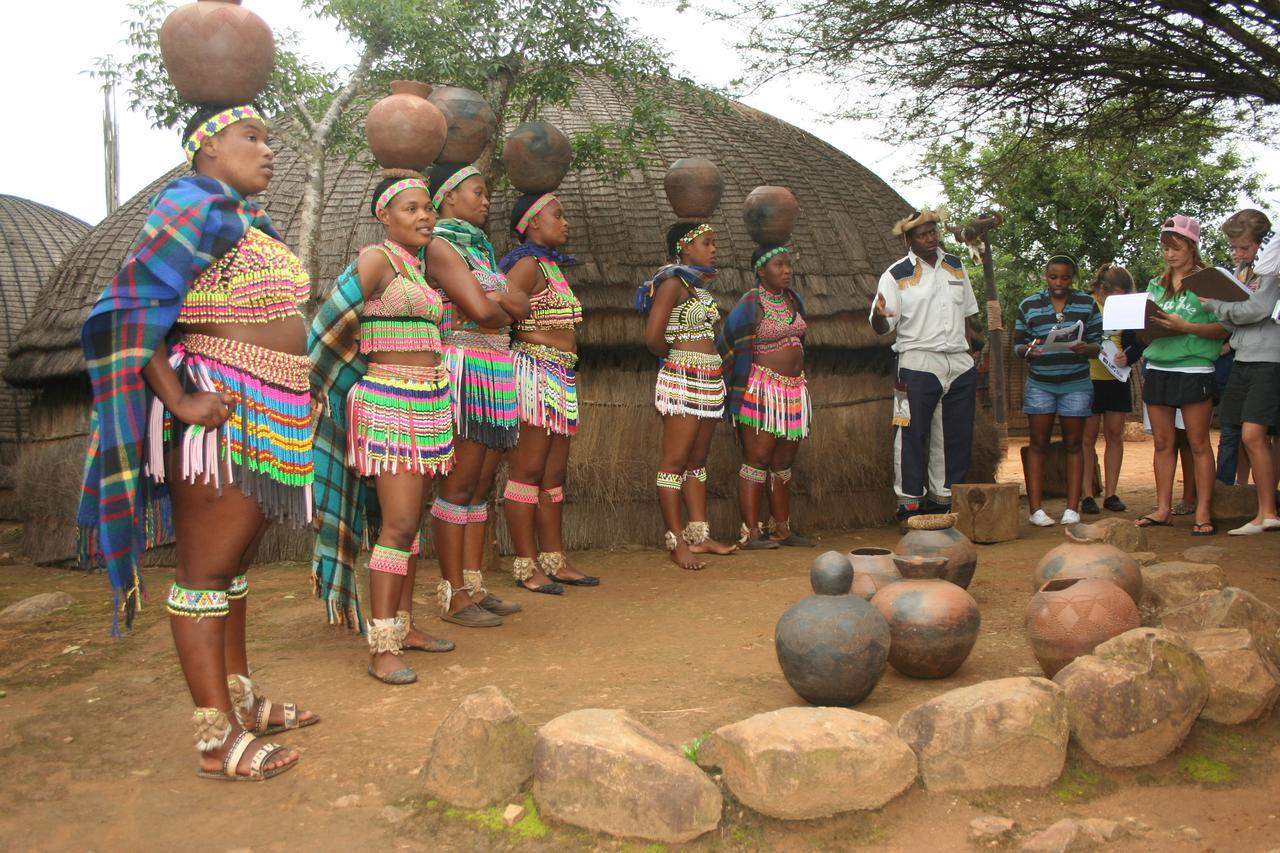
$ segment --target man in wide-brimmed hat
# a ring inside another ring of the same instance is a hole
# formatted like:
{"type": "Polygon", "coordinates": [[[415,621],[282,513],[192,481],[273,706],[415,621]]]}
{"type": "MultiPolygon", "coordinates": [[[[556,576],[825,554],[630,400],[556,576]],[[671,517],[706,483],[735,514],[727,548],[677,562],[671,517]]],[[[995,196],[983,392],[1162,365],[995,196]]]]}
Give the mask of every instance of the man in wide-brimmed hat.
{"type": "Polygon", "coordinates": [[[968,471],[973,433],[977,375],[969,343],[970,324],[966,319],[978,313],[978,305],[961,259],[939,249],[942,212],[925,207],[898,221],[892,233],[903,236],[909,252],[882,274],[869,319],[877,334],[897,333],[893,346],[897,359],[894,408],[894,483],[900,519],[927,512],[945,512],[951,508],[951,483],[962,481],[968,471]]]}

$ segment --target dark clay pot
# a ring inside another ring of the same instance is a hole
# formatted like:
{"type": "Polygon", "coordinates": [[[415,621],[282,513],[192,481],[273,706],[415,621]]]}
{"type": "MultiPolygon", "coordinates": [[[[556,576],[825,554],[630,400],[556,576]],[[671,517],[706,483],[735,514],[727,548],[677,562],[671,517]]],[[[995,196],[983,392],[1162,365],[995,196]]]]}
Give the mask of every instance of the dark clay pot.
{"type": "Polygon", "coordinates": [[[385,168],[396,168],[422,171],[435,160],[443,147],[446,134],[446,121],[440,109],[426,99],[432,93],[429,85],[413,81],[393,81],[390,86],[392,94],[380,100],[369,110],[365,128],[367,142],[378,163],[385,168]]]}
{"type": "Polygon", "coordinates": [[[1025,627],[1032,651],[1047,678],[1053,678],[1056,673],[1078,657],[1091,653],[1097,645],[1130,630],[1140,627],[1140,616],[1137,608],[1126,592],[1109,580],[1093,578],[1058,578],[1046,582],[1032,598],[1026,610],[1025,627]]]}
{"type": "Polygon", "coordinates": [[[849,552],[848,559],[853,569],[852,594],[869,601],[878,590],[891,583],[901,579],[901,575],[894,564],[892,551],[882,548],[859,548],[849,552]]]}
{"type": "Polygon", "coordinates": [[[1049,551],[1035,567],[1032,581],[1034,589],[1040,589],[1047,581],[1058,578],[1098,578],[1110,580],[1125,591],[1137,606],[1143,585],[1140,565],[1125,552],[1092,536],[1088,525],[1076,525],[1066,531],[1067,542],[1049,551]]]}
{"type": "Polygon", "coordinates": [[[443,148],[437,158],[440,162],[471,164],[478,159],[496,132],[496,116],[485,98],[477,92],[466,88],[450,86],[438,86],[432,92],[428,100],[441,110],[447,122],[447,135],[443,148]]]}
{"type": "Polygon", "coordinates": [[[554,125],[545,121],[535,121],[523,124],[514,129],[505,140],[502,158],[507,175],[513,186],[521,193],[540,194],[553,192],[561,183],[568,171],[572,157],[569,138],[554,125]]]}
{"type": "Polygon", "coordinates": [[[714,163],[702,158],[681,158],[671,165],[664,179],[664,188],[669,202],[677,217],[684,219],[706,219],[714,213],[722,196],[724,184],[720,171],[714,163]]]}
{"type": "Polygon", "coordinates": [[[782,244],[787,242],[794,228],[799,212],[798,200],[785,186],[758,186],[747,195],[743,207],[743,218],[749,235],[759,244],[782,244]]]}
{"type": "Polygon", "coordinates": [[[777,623],[775,634],[776,653],[785,678],[796,693],[814,706],[852,706],[863,700],[872,690],[883,673],[890,645],[890,630],[881,614],[860,598],[848,594],[854,571],[847,558],[838,552],[827,552],[815,560],[811,568],[811,584],[816,594],[805,598],[786,611],[777,623]]]}
{"type": "Polygon", "coordinates": [[[967,658],[975,644],[981,621],[978,605],[964,589],[939,577],[946,565],[941,557],[896,557],[895,564],[904,579],[888,585],[875,594],[871,603],[888,621],[891,637],[889,663],[903,675],[918,678],[944,678],[955,672],[967,658]]]}
{"type": "Polygon", "coordinates": [[[931,530],[919,529],[909,530],[894,547],[895,554],[902,556],[945,557],[947,562],[940,577],[966,590],[971,582],[976,569],[977,557],[976,547],[964,534],[952,527],[931,530]]]}
{"type": "Polygon", "coordinates": [[[175,8],[163,22],[158,35],[162,60],[173,84],[182,97],[193,104],[240,105],[253,101],[268,84],[273,68],[275,48],[272,31],[261,17],[239,5],[240,0],[200,0],[175,8]]]}

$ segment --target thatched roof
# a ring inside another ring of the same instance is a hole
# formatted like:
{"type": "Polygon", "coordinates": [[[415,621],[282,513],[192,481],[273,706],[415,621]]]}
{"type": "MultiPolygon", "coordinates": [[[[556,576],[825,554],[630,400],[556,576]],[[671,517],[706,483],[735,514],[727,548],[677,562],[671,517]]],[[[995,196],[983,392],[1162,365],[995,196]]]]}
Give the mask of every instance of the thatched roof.
{"type": "MultiPolygon", "coordinates": [[[[718,232],[720,274],[715,289],[727,306],[752,283],[749,261],[753,246],[742,223],[741,204],[748,192],[761,183],[789,186],[801,204],[801,216],[793,240],[799,254],[797,288],[805,295],[811,314],[811,345],[861,348],[873,341],[864,318],[880,272],[904,250],[890,232],[893,222],[910,210],[906,202],[875,175],[848,156],[806,132],[743,105],[728,101],[723,111],[709,111],[676,92],[673,102],[686,105],[643,169],[633,170],[618,180],[606,180],[589,170],[570,175],[559,191],[571,223],[571,251],[583,262],[569,273],[589,316],[582,335],[583,346],[642,346],[642,322],[631,308],[635,287],[665,260],[664,231],[675,218],[661,189],[667,165],[683,156],[704,156],[720,165],[726,187],[720,210],[713,220],[718,232]]],[[[83,373],[78,330],[103,285],[116,271],[145,217],[149,197],[185,170],[176,166],[102,222],[72,253],[11,351],[5,378],[14,384],[34,385],[83,373]]],[[[378,230],[367,211],[369,194],[377,178],[369,163],[333,159],[328,162],[319,259],[323,281],[331,282],[360,247],[378,238],[378,230]]],[[[568,131],[579,131],[628,113],[627,99],[605,80],[585,78],[570,108],[549,110],[544,117],[568,131]]],[[[277,144],[276,173],[264,202],[288,241],[295,242],[304,170],[294,153],[277,144]]],[[[506,227],[512,193],[509,189],[495,197],[489,230],[500,253],[510,245],[506,227]]]]}

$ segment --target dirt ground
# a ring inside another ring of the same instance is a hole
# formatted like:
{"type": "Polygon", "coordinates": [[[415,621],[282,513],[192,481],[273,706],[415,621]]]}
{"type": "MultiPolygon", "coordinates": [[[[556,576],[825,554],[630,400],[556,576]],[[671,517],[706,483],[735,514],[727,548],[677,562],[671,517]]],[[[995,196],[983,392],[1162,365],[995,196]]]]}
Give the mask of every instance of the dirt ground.
{"type": "MultiPolygon", "coordinates": [[[[570,589],[562,599],[522,593],[501,577],[490,585],[527,608],[499,629],[469,631],[428,619],[432,629],[459,642],[451,655],[412,655],[422,681],[405,689],[382,686],[365,675],[365,646],[355,635],[326,625],[303,564],[272,564],[252,571],[250,650],[259,685],[270,698],[297,702],[323,716],[321,725],[277,737],[302,753],[299,769],[261,785],[227,785],[196,778],[188,724],[190,707],[160,602],[171,572],[150,571],[151,602],[124,641],[109,638],[109,594],[105,578],[15,562],[0,567],[0,608],[40,591],[63,589],[79,602],[41,625],[0,629],[0,848],[16,850],[291,850],[656,849],[530,818],[508,830],[493,811],[463,812],[429,800],[422,790],[423,767],[436,725],[464,693],[497,684],[534,726],[575,708],[626,708],[674,745],[758,712],[801,703],[780,675],[773,649],[773,626],[785,608],[808,593],[807,565],[817,551],[787,550],[718,558],[702,574],[678,571],[653,548],[574,554],[580,566],[605,578],[598,589],[570,589]]],[[[798,824],[771,820],[745,810],[728,795],[721,829],[688,846],[698,850],[965,849],[967,821],[982,813],[1015,819],[1020,837],[1066,816],[1133,817],[1151,830],[1111,846],[1118,850],[1266,851],[1280,844],[1280,714],[1265,723],[1227,728],[1201,723],[1173,758],[1130,772],[1100,767],[1073,747],[1063,779],[1051,787],[941,796],[915,788],[881,810],[798,824]]],[[[983,629],[973,655],[955,675],[942,681],[909,680],[890,669],[860,710],[894,721],[909,707],[948,689],[1003,676],[1039,674],[1021,627],[1034,563],[1063,533],[1024,526],[1020,541],[981,547],[972,592],[982,609],[983,629]]],[[[1186,518],[1177,527],[1151,530],[1150,548],[1166,559],[1200,543],[1228,547],[1228,579],[1280,607],[1280,535],[1192,540],[1186,518]]],[[[1134,518],[1152,504],[1149,443],[1128,443],[1122,493],[1134,518]]],[[[899,533],[887,528],[822,534],[820,550],[893,545],[899,533]]],[[[420,614],[429,614],[433,583],[420,583],[420,614]]],[[[1001,476],[1019,478],[1016,441],[1001,476]]]]}

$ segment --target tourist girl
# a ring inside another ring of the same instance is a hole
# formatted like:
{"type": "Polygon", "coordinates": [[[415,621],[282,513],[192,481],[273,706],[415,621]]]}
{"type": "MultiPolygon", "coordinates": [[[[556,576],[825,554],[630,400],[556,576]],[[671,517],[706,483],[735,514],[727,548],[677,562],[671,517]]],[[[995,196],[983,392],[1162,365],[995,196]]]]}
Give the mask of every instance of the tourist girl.
{"type": "Polygon", "coordinates": [[[637,307],[647,318],[644,338],[649,349],[662,360],[655,391],[655,404],[662,417],[661,455],[656,481],[658,500],[665,527],[664,543],[674,563],[684,569],[699,570],[706,566],[699,553],[729,554],[737,548],[710,539],[706,499],[706,460],[716,425],[724,412],[725,394],[721,358],[715,344],[719,308],[707,287],[715,276],[716,243],[714,230],[708,223],[675,223],[667,232],[668,257],[672,260],[637,291],[637,307]],[[689,521],[681,527],[682,495],[689,521]]]}
{"type": "Polygon", "coordinates": [[[728,415],[736,428],[744,460],[739,472],[738,493],[742,523],[740,545],[746,549],[812,545],[808,539],[792,529],[790,518],[791,469],[801,440],[808,436],[812,410],[803,369],[803,342],[806,329],[803,301],[792,289],[793,265],[789,250],[783,245],[761,245],[751,255],[758,286],[744,294],[725,322],[723,343],[728,415]],[[768,481],[768,536],[761,520],[768,481]]]}
{"type": "Polygon", "coordinates": [[[1192,455],[1193,471],[1184,471],[1184,477],[1194,478],[1196,501],[1192,536],[1208,536],[1217,532],[1210,515],[1215,472],[1213,454],[1209,442],[1210,423],[1216,390],[1214,362],[1228,332],[1183,284],[1183,278],[1204,267],[1198,251],[1200,224],[1194,218],[1175,214],[1162,225],[1159,237],[1165,264],[1164,272],[1150,282],[1147,288],[1161,312],[1149,318],[1149,325],[1173,334],[1151,340],[1143,354],[1148,369],[1142,389],[1152,429],[1157,507],[1135,523],[1142,527],[1168,524],[1172,513],[1172,491],[1177,452],[1174,413],[1180,408],[1192,455]]]}
{"type": "Polygon", "coordinates": [[[510,228],[519,244],[498,263],[512,291],[528,295],[530,304],[529,318],[515,322],[514,358],[520,426],[518,446],[508,456],[508,479],[504,494],[504,508],[516,555],[513,574],[527,578],[521,584],[534,591],[558,592],[561,584],[596,587],[600,579],[578,572],[565,556],[562,533],[562,512],[565,478],[571,438],[577,433],[579,412],[575,370],[577,359],[575,327],[582,322],[582,309],[561,268],[577,262],[560,251],[568,242],[569,224],[560,201],[552,193],[523,195],[513,204],[510,228]]]}
{"type": "Polygon", "coordinates": [[[1085,423],[1092,413],[1093,395],[1088,359],[1099,355],[1103,320],[1093,297],[1072,288],[1079,267],[1072,257],[1060,254],[1051,257],[1045,267],[1046,288],[1022,301],[1018,307],[1013,344],[1015,354],[1029,362],[1029,376],[1025,383],[1023,412],[1028,416],[1029,440],[1024,471],[1031,524],[1045,528],[1055,523],[1042,508],[1044,465],[1056,416],[1061,426],[1065,454],[1067,503],[1060,520],[1062,524],[1078,523],[1083,471],[1082,439],[1085,423]],[[1047,352],[1041,349],[1053,330],[1068,329],[1080,324],[1080,339],[1066,350],[1047,352]]]}
{"type": "Polygon", "coordinates": [[[142,230],[120,270],[93,308],[81,334],[96,406],[79,517],[89,558],[104,561],[130,624],[142,588],[138,568],[143,548],[164,538],[171,505],[178,564],[166,601],[178,659],[194,704],[193,725],[200,777],[260,781],[293,767],[298,753],[259,739],[264,735],[317,723],[318,716],[261,698],[249,676],[245,639],[248,593],[247,570],[270,521],[303,527],[311,522],[310,366],[300,305],[309,297],[309,281],[301,262],[285,247],[264,210],[248,198],[267,189],[274,162],[265,123],[250,106],[200,108],[186,128],[184,148],[195,174],[177,179],[157,194],[142,230]]]}

